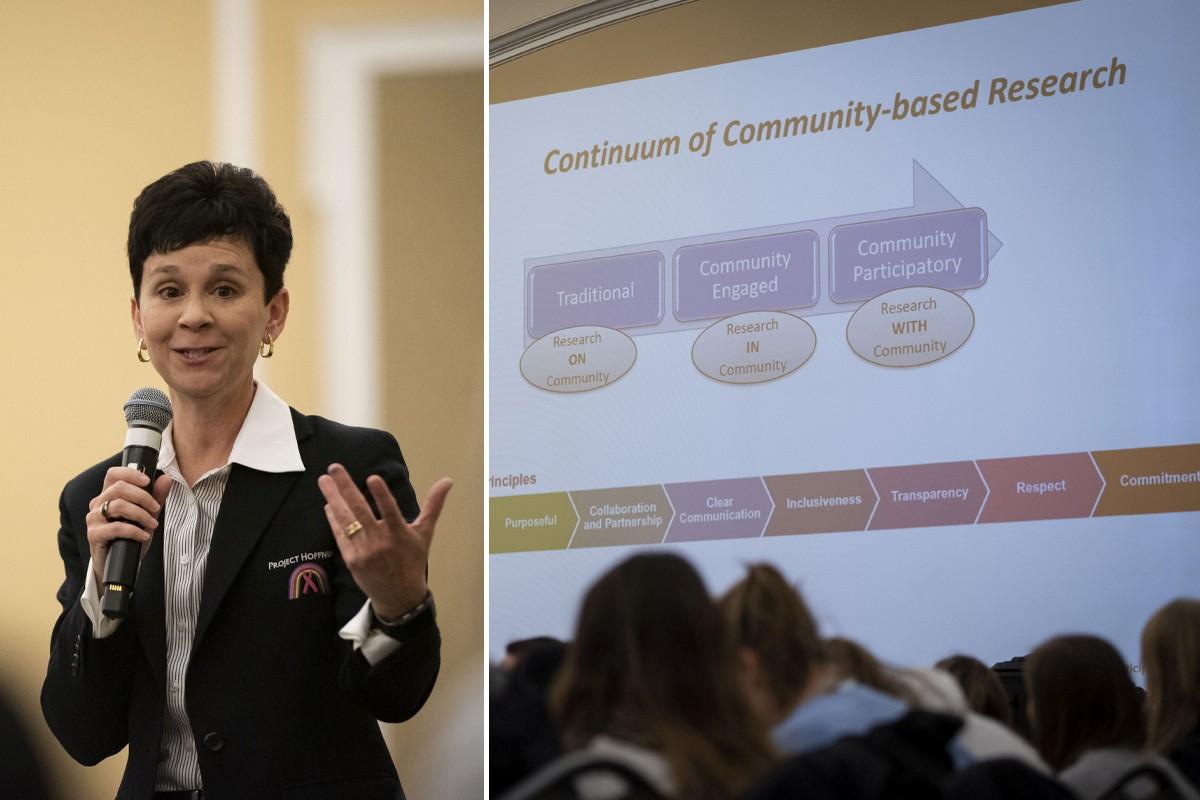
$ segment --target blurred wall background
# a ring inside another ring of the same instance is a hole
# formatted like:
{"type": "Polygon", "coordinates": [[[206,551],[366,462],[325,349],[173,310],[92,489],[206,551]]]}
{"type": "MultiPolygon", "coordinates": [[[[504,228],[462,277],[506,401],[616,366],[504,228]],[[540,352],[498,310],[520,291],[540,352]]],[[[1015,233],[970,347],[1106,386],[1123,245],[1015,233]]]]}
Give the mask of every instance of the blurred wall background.
{"type": "Polygon", "coordinates": [[[124,0],[99,5],[78,0],[9,0],[0,7],[0,246],[5,284],[0,303],[6,381],[0,400],[5,422],[0,501],[8,519],[6,575],[0,595],[0,674],[32,726],[65,798],[113,797],[124,763],[124,753],[90,769],[73,764],[42,723],[38,702],[62,570],[55,546],[58,494],[66,479],[117,450],[124,427],[119,407],[135,387],[162,382],[134,357],[124,239],[132,200],[145,184],[185,162],[207,158],[251,165],[269,180],[292,217],[297,242],[286,280],[294,298],[289,324],[262,377],[301,411],[390,429],[401,442],[420,496],[443,473],[457,481],[434,544],[430,569],[445,640],[439,689],[417,719],[385,731],[410,798],[482,796],[483,684],[482,384],[482,6],[480,0],[196,0],[170,3],[124,0]],[[330,74],[354,91],[329,95],[330,74]]]}

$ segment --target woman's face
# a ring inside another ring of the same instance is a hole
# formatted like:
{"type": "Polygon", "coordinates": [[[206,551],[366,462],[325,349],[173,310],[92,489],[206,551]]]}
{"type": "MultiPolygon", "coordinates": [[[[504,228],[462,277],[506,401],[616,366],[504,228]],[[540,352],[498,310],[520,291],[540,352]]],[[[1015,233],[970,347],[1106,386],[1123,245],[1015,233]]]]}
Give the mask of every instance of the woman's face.
{"type": "Polygon", "coordinates": [[[240,239],[218,239],[202,244],[194,244],[166,254],[151,254],[144,263],[140,295],[131,303],[135,334],[144,340],[155,368],[176,396],[193,400],[235,402],[248,394],[260,342],[278,337],[286,320],[289,302],[287,290],[282,288],[268,303],[263,303],[264,279],[251,249],[240,239]]]}

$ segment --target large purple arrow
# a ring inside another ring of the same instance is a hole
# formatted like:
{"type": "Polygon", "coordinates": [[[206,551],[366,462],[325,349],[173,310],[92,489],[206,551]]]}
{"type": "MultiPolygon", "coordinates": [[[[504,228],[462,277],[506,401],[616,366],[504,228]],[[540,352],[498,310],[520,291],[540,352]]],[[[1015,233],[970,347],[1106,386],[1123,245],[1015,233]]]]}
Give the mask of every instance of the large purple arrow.
{"type": "MultiPolygon", "coordinates": [[[[988,228],[984,209],[967,208],[919,163],[913,160],[913,202],[910,206],[864,213],[639,244],[582,253],[525,260],[527,315],[544,300],[532,296],[531,272],[549,266],[570,273],[577,261],[581,272],[602,270],[607,258],[617,263],[632,253],[660,252],[665,262],[662,288],[671,308],[656,324],[644,319],[624,329],[631,335],[703,328],[714,319],[754,310],[782,310],[805,316],[854,311],[862,301],[903,285],[933,285],[957,292],[977,288],[986,282],[988,265],[1003,244],[988,228]],[[756,284],[752,296],[740,288],[756,284]]],[[[578,319],[558,320],[557,325],[604,324],[587,316],[593,311],[583,304],[575,309],[578,319]]],[[[526,343],[533,341],[526,329],[526,343]]]]}

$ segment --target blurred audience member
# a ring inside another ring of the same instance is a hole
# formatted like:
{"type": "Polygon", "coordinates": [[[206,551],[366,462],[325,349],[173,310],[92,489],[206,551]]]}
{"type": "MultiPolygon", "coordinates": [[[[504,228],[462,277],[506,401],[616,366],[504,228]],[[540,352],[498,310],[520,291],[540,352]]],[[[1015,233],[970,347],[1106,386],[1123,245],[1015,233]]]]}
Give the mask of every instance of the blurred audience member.
{"type": "Polygon", "coordinates": [[[957,654],[940,660],[935,666],[951,674],[963,690],[968,706],[973,710],[985,716],[990,717],[1007,726],[1011,725],[1012,717],[1009,708],[1008,698],[998,675],[985,664],[977,659],[967,655],[957,654]]]}
{"type": "MultiPolygon", "coordinates": [[[[702,800],[732,799],[773,762],[773,753],[764,731],[755,723],[737,684],[733,653],[718,613],[698,574],[685,560],[670,554],[636,555],[613,568],[591,587],[583,601],[572,646],[552,690],[552,707],[568,749],[581,750],[599,760],[617,761],[633,768],[663,796],[702,800]]],[[[572,786],[579,798],[611,797],[611,783],[590,784],[581,779],[572,786]]],[[[578,755],[562,758],[529,780],[545,786],[547,774],[569,760],[578,765],[578,755]]],[[[521,797],[521,786],[511,796],[521,797]]]]}
{"type": "Polygon", "coordinates": [[[491,699],[489,731],[489,769],[490,787],[493,794],[499,794],[562,754],[562,747],[557,728],[549,714],[548,699],[549,686],[559,670],[564,659],[567,647],[562,641],[549,637],[537,637],[508,645],[507,654],[512,656],[507,669],[497,667],[493,671],[504,675],[491,699]]]}
{"type": "Polygon", "coordinates": [[[1200,787],[1200,599],[1182,598],[1168,603],[1152,616],[1143,630],[1141,642],[1143,667],[1145,671],[1148,697],[1148,742],[1151,749],[1167,755],[1195,786],[1200,787]]]}
{"type": "Polygon", "coordinates": [[[1049,770],[1036,751],[1029,743],[1006,726],[970,708],[963,690],[952,675],[938,668],[913,668],[897,671],[897,677],[906,687],[916,706],[926,710],[959,715],[963,718],[964,724],[955,742],[954,753],[957,766],[964,767],[972,763],[995,759],[1016,759],[1040,774],[1048,774],[1049,770]]]}
{"type": "Polygon", "coordinates": [[[505,654],[497,666],[504,671],[511,672],[526,655],[532,652],[539,651],[546,652],[546,647],[551,652],[558,650],[561,656],[562,641],[556,638],[548,636],[540,636],[511,641],[506,645],[505,654]]]}
{"type": "Polygon", "coordinates": [[[878,724],[895,721],[909,710],[902,700],[842,675],[831,657],[802,595],[770,564],[750,565],[745,577],[720,597],[719,606],[740,653],[742,682],[758,716],[771,730],[776,745],[786,754],[796,754],[824,747],[847,735],[863,733],[878,724]]]}
{"type": "Polygon", "coordinates": [[[1032,739],[1026,714],[1028,704],[1025,692],[1024,670],[1025,656],[1019,656],[992,665],[992,669],[999,678],[1007,699],[1012,729],[1027,741],[1032,739]]]}
{"type": "Polygon", "coordinates": [[[1035,649],[1025,664],[1025,676],[1029,705],[1028,714],[1034,742],[1044,759],[1059,775],[1059,779],[1084,800],[1101,797],[1134,768],[1150,764],[1164,772],[1179,791],[1187,791],[1185,781],[1164,758],[1144,751],[1145,731],[1142,708],[1123,659],[1111,644],[1095,636],[1075,635],[1052,638],[1035,649]]]}
{"type": "Polygon", "coordinates": [[[24,716],[10,702],[6,692],[0,691],[0,790],[1,797],[25,800],[44,800],[52,796],[39,750],[34,741],[24,716]]]}

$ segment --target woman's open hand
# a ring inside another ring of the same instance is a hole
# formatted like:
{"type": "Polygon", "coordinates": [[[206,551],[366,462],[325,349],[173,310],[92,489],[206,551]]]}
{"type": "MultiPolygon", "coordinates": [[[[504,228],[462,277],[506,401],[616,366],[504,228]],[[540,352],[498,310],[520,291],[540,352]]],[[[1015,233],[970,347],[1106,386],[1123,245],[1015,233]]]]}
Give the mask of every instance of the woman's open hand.
{"type": "Polygon", "coordinates": [[[368,596],[379,617],[396,619],[420,603],[427,593],[426,579],[428,556],[436,524],[446,497],[453,484],[449,478],[442,478],[431,487],[420,515],[410,523],[406,521],[386,482],[377,475],[368,476],[366,485],[381,515],[377,519],[366,499],[342,464],[334,464],[318,480],[318,485],[326,500],[324,510],[345,564],[358,585],[368,596]]]}

